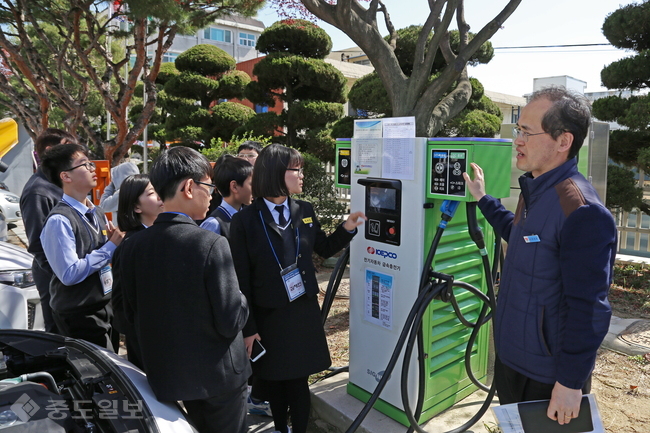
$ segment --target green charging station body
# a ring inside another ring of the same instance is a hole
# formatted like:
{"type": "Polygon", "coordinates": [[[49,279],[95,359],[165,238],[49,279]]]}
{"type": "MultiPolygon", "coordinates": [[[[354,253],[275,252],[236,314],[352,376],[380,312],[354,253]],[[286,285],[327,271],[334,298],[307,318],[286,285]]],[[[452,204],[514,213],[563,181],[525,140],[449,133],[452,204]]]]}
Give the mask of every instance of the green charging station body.
{"type": "MultiPolygon", "coordinates": [[[[364,401],[368,400],[382,376],[410,310],[417,297],[422,267],[441,218],[440,207],[444,200],[473,201],[461,174],[466,171],[472,176],[471,161],[479,164],[485,172],[487,194],[497,197],[506,197],[510,194],[511,140],[476,138],[395,138],[337,140],[337,187],[347,187],[338,176],[339,164],[350,167],[351,209],[364,211],[368,219],[351,244],[350,267],[350,369],[348,393],[364,401]],[[340,163],[340,156],[348,157],[349,161],[340,163]]],[[[422,423],[477,390],[466,373],[464,356],[471,330],[461,323],[450,304],[435,299],[428,308],[422,326],[426,363],[423,412],[414,415],[422,423]]],[[[486,277],[479,250],[469,236],[465,207],[463,202],[445,230],[433,262],[434,270],[453,275],[457,280],[472,284],[487,293],[486,277]]],[[[409,421],[403,411],[400,379],[403,359],[401,358],[374,408],[407,426],[409,421]]],[[[472,371],[479,380],[486,377],[489,349],[489,328],[483,326],[471,350],[472,371]]],[[[454,292],[462,312],[469,321],[476,321],[483,303],[466,290],[456,288],[454,292]]],[[[413,409],[418,395],[417,362],[415,352],[409,361],[408,396],[413,409]]],[[[486,239],[491,262],[495,238],[492,229],[479,212],[478,219],[486,239]]]]}

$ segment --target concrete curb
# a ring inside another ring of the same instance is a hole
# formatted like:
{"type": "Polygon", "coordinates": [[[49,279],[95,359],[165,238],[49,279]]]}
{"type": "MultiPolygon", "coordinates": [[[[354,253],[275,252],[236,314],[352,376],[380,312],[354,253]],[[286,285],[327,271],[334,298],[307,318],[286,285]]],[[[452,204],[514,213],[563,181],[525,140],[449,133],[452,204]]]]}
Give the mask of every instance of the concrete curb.
{"type": "MultiPolygon", "coordinates": [[[[311,401],[312,409],[309,433],[341,433],[347,430],[363,408],[364,403],[347,394],[346,387],[349,380],[349,373],[342,373],[317,383],[311,386],[312,397],[311,401]]],[[[479,409],[485,400],[487,393],[481,391],[477,391],[450,409],[436,416],[421,427],[426,431],[432,433],[442,433],[458,427],[468,421],[479,409]]],[[[406,427],[398,423],[382,413],[373,409],[355,432],[360,433],[402,433],[407,431],[406,427]]],[[[467,433],[487,433],[484,423],[496,423],[490,409],[467,433]]],[[[492,403],[492,406],[498,405],[498,401],[492,403]]]]}

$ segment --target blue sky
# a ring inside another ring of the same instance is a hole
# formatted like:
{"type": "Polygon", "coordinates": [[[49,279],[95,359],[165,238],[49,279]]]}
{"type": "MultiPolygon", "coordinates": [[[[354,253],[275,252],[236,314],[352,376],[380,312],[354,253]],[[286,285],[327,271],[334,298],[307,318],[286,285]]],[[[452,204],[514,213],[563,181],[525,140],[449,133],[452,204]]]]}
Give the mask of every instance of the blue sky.
{"type": "MultiPolygon", "coordinates": [[[[600,72],[604,66],[616,60],[634,54],[609,46],[593,47],[495,50],[495,58],[488,64],[470,68],[469,73],[480,80],[487,90],[520,96],[531,92],[534,78],[562,75],[567,75],[587,82],[587,91],[603,90],[600,81],[600,72]]],[[[503,47],[542,45],[591,44],[608,42],[602,34],[601,28],[606,16],[623,5],[633,3],[629,0],[523,0],[518,8],[491,39],[494,48],[503,47]]],[[[426,0],[384,0],[396,28],[401,28],[414,24],[422,24],[429,11],[426,0]]],[[[465,17],[473,32],[477,32],[507,4],[507,0],[465,0],[465,17]]],[[[333,50],[342,50],[355,45],[343,32],[319,20],[320,24],[333,39],[333,50]]],[[[257,15],[268,27],[279,18],[268,6],[257,15]]]]}

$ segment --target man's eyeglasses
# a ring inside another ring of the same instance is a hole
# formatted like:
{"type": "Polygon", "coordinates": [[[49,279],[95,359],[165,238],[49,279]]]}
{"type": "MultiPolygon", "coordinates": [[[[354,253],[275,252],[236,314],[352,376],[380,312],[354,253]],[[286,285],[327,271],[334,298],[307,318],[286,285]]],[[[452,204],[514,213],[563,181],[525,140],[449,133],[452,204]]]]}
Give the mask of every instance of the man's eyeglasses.
{"type": "Polygon", "coordinates": [[[513,128],[513,139],[515,139],[520,138],[524,143],[528,142],[528,138],[531,136],[541,135],[544,134],[548,134],[547,132],[535,133],[528,133],[522,130],[519,127],[515,126],[513,128]]]}
{"type": "Polygon", "coordinates": [[[216,187],[216,185],[208,183],[197,181],[195,181],[195,183],[207,186],[209,187],[208,190],[209,195],[212,195],[216,187]]]}
{"type": "Polygon", "coordinates": [[[241,153],[237,154],[237,157],[248,160],[251,159],[255,159],[258,155],[254,153],[241,153]]]}
{"type": "Polygon", "coordinates": [[[304,169],[302,168],[288,168],[285,170],[298,172],[298,175],[304,175],[304,169]]]}
{"type": "Polygon", "coordinates": [[[88,162],[83,163],[62,171],[71,171],[75,169],[83,166],[89,171],[95,170],[96,168],[96,164],[93,162],[88,161],[88,162]]]}

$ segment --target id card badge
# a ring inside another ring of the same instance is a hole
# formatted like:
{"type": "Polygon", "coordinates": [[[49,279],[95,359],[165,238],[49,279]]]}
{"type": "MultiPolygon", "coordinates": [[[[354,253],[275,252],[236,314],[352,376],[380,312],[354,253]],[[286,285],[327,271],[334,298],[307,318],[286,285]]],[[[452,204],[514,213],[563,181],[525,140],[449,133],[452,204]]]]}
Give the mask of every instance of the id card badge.
{"type": "Polygon", "coordinates": [[[113,276],[111,267],[107,265],[100,269],[100,278],[102,286],[104,296],[112,292],[113,276]]]}
{"type": "Polygon", "coordinates": [[[303,295],[305,293],[305,289],[303,281],[297,264],[294,264],[286,268],[281,271],[281,275],[290,301],[292,301],[303,295]]]}

